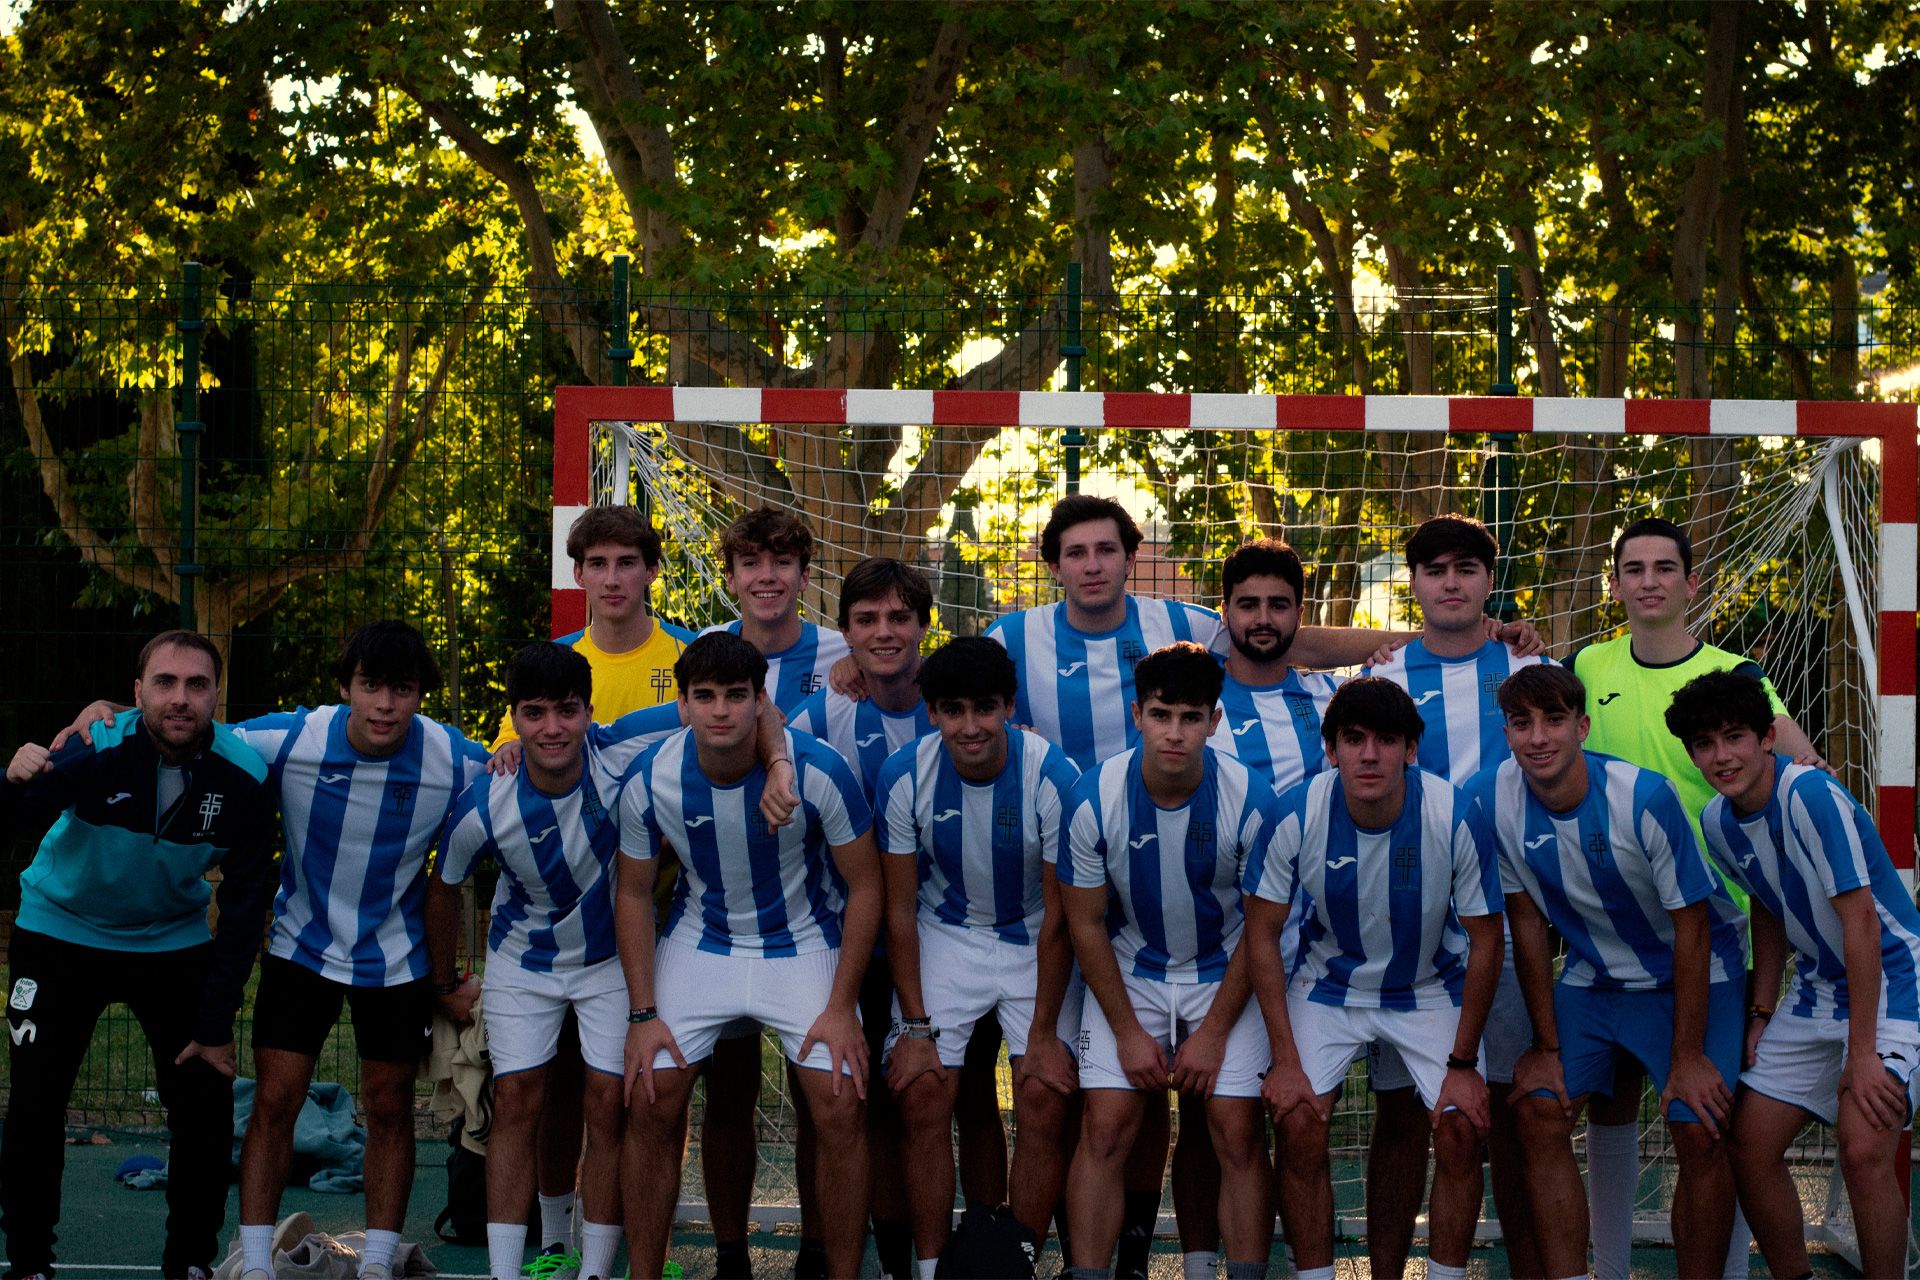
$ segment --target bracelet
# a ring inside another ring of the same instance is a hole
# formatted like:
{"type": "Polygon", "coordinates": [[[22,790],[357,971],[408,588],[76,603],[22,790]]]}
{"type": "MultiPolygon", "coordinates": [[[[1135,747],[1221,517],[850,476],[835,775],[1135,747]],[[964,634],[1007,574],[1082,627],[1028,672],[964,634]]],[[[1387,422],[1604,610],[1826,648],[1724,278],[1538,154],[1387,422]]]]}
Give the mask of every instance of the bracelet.
{"type": "Polygon", "coordinates": [[[1450,1069],[1478,1071],[1478,1057],[1464,1059],[1450,1054],[1446,1061],[1446,1066],[1450,1069]]]}
{"type": "Polygon", "coordinates": [[[770,768],[776,764],[783,763],[792,764],[792,760],[790,756],[778,756],[770,759],[765,762],[765,767],[770,768]]]}
{"type": "Polygon", "coordinates": [[[649,1006],[644,1008],[630,1010],[627,1020],[630,1025],[642,1024],[658,1019],[657,1008],[649,1006]]]}
{"type": "Polygon", "coordinates": [[[933,1041],[937,1041],[940,1033],[938,1029],[931,1026],[929,1022],[924,1020],[916,1021],[903,1021],[901,1032],[901,1037],[905,1039],[919,1039],[933,1041]]]}
{"type": "Polygon", "coordinates": [[[436,982],[431,984],[431,993],[437,996],[446,996],[456,993],[462,984],[460,980],[456,979],[448,982],[436,982]]]}
{"type": "Polygon", "coordinates": [[[1770,1021],[1774,1010],[1757,1005],[1750,1005],[1747,1014],[1749,1020],[1757,1018],[1763,1021],[1770,1021]]]}

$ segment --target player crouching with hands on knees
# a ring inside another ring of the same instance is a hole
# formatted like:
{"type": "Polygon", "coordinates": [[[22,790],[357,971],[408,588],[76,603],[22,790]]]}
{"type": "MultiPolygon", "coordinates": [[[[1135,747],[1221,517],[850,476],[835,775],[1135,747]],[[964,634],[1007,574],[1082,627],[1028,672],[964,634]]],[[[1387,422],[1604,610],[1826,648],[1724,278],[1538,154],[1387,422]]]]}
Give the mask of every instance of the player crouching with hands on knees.
{"type": "Polygon", "coordinates": [[[882,892],[868,805],[851,770],[835,751],[807,734],[787,732],[800,806],[792,823],[770,829],[757,807],[768,776],[755,750],[755,706],[766,679],[767,659],[740,637],[715,631],[691,643],[674,666],[688,727],[649,749],[636,763],[620,801],[621,866],[616,893],[616,933],[629,1004],[624,1070],[629,1114],[622,1172],[632,1274],[656,1277],[663,1268],[679,1188],[680,1160],[693,1081],[728,1022],[746,1016],[778,1031],[819,1136],[817,1187],[829,1275],[856,1275],[864,1242],[868,1164],[863,1125],[868,1053],[858,1014],[858,992],[882,916],[882,892]],[[652,888],[657,859],[670,849],[681,867],[667,919],[656,942],[652,888]]]}
{"type": "Polygon", "coordinates": [[[1461,789],[1414,766],[1423,722],[1408,692],[1384,678],[1362,677],[1340,687],[1326,707],[1321,732],[1334,768],[1289,789],[1282,798],[1275,838],[1246,869],[1246,952],[1274,1060],[1260,1093],[1274,1118],[1285,1158],[1279,1172],[1280,1210],[1300,1280],[1332,1280],[1333,1206],[1327,1136],[1332,1105],[1352,1061],[1377,1039],[1398,1049],[1433,1117],[1435,1166],[1430,1205],[1430,1277],[1463,1277],[1482,1198],[1480,1143],[1488,1126],[1487,1087],[1479,1065],[1481,1037],[1504,957],[1498,878],[1479,811],[1461,789]],[[1299,964],[1290,979],[1279,941],[1289,913],[1299,903],[1306,912],[1299,964]]]}
{"type": "Polygon", "coordinates": [[[1840,1163],[1853,1214],[1864,1275],[1905,1275],[1908,1215],[1895,1163],[1916,1099],[1915,1061],[1920,1055],[1920,916],[1865,809],[1825,771],[1776,754],[1775,714],[1762,684],[1747,675],[1717,673],[1698,677],[1677,691],[1664,718],[1716,793],[1700,822],[1710,852],[1750,895],[1752,948],[1743,1067],[1731,1125],[1730,1155],[1737,1192],[1772,1275],[1787,1277],[1810,1274],[1800,1200],[1784,1162],[1784,1151],[1810,1116],[1837,1126],[1840,1163]],[[1784,998],[1780,991],[1789,948],[1796,964],[1784,998]]]}
{"type": "Polygon", "coordinates": [[[1618,1061],[1631,1057],[1658,1083],[1679,1165],[1672,1215],[1680,1275],[1719,1275],[1733,1222],[1732,1184],[1722,1140],[1738,1066],[1743,949],[1737,909],[1700,851],[1675,787],[1662,774],[1583,749],[1588,727],[1585,686],[1566,668],[1536,665],[1510,676],[1497,691],[1513,758],[1478,774],[1469,787],[1492,826],[1509,912],[1517,968],[1536,1039],[1515,1065],[1514,1092],[1542,1257],[1548,1277],[1585,1275],[1589,1211],[1572,1150],[1572,1127],[1592,1095],[1614,1089],[1618,1061]],[[1548,925],[1565,939],[1568,957],[1556,985],[1548,925]]]}
{"type": "Polygon", "coordinates": [[[952,1124],[968,1042],[979,1019],[993,1013],[1003,1029],[1015,1075],[1018,1136],[1009,1183],[1014,1214],[1038,1254],[1061,1189],[1076,1068],[1066,1040],[1078,1040],[1082,997],[1054,872],[1077,771],[1061,749],[1035,733],[1008,726],[1018,684],[1014,662],[1000,645],[983,637],[959,637],[924,661],[917,678],[936,731],[898,749],[882,765],[876,789],[897,1012],[887,1046],[888,1083],[901,1097],[916,1248],[921,1280],[930,1280],[949,1235],[955,1186],[952,1124]]]}
{"type": "Polygon", "coordinates": [[[1207,1126],[1222,1169],[1218,1209],[1230,1280],[1264,1276],[1273,1230],[1269,1165],[1259,1104],[1260,1074],[1268,1060],[1259,1011],[1252,1004],[1242,933],[1241,875],[1273,834],[1278,802],[1269,786],[1245,766],[1205,745],[1220,718],[1221,667],[1201,646],[1185,641],[1154,651],[1134,669],[1138,746],[1102,762],[1075,784],[1066,853],[1057,865],[1062,902],[1087,990],[1080,1045],[1083,1122],[1067,1188],[1072,1276],[1104,1276],[1121,1229],[1123,1169],[1152,1092],[1174,1087],[1206,1097],[1207,1126]]]}

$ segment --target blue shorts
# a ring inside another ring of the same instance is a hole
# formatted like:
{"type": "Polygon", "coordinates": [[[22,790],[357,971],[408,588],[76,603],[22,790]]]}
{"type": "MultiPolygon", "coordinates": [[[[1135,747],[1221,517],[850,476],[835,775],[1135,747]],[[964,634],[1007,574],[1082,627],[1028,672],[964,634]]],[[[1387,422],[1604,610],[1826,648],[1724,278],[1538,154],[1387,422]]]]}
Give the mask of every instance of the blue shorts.
{"type": "MultiPolygon", "coordinates": [[[[1658,1089],[1664,1089],[1671,1066],[1674,995],[1669,991],[1621,991],[1574,987],[1561,983],[1554,988],[1555,1015],[1560,1039],[1560,1058],[1568,1097],[1612,1092],[1617,1059],[1622,1052],[1638,1060],[1658,1089]]],[[[1717,982],[1710,987],[1704,1049],[1730,1090],[1736,1085],[1743,1044],[1744,981],[1717,982]]],[[[1667,1113],[1670,1121],[1696,1122],[1698,1118],[1682,1103],[1674,1102],[1667,1113]]]]}

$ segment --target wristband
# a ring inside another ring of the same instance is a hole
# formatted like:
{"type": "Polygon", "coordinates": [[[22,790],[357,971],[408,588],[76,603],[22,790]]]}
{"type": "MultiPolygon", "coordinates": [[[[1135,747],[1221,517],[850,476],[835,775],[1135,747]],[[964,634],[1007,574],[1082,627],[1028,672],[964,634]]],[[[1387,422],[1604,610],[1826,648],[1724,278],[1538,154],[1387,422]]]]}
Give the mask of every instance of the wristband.
{"type": "Polygon", "coordinates": [[[457,979],[449,982],[436,982],[431,984],[431,993],[437,996],[447,996],[455,993],[463,984],[457,979]]]}
{"type": "Polygon", "coordinates": [[[918,1039],[932,1041],[937,1041],[939,1037],[939,1030],[926,1021],[904,1021],[901,1031],[902,1039],[918,1039]]]}
{"type": "Polygon", "coordinates": [[[642,1024],[656,1020],[659,1016],[655,1007],[648,1007],[630,1010],[627,1020],[630,1025],[642,1024]]]}
{"type": "Polygon", "coordinates": [[[1771,1009],[1756,1005],[1751,1005],[1746,1013],[1749,1019],[1757,1018],[1763,1021],[1770,1021],[1774,1011],[1771,1009]]]}
{"type": "Polygon", "coordinates": [[[1445,1062],[1449,1069],[1478,1071],[1478,1057],[1464,1059],[1450,1054],[1445,1062]]]}

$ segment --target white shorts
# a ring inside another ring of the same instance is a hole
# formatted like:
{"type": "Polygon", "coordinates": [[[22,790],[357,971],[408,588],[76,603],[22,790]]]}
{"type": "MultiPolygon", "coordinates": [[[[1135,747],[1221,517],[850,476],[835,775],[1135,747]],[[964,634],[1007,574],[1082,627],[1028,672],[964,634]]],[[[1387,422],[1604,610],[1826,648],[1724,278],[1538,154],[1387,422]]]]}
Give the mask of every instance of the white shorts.
{"type": "Polygon", "coordinates": [[[1431,1108],[1437,1101],[1458,1027],[1459,1009],[1449,1006],[1433,1009],[1391,1010],[1325,1005],[1289,991],[1287,1000],[1294,1041],[1304,1070],[1315,1093],[1324,1095],[1340,1087],[1352,1062],[1374,1041],[1384,1041],[1396,1048],[1424,1104],[1431,1108]]]}
{"type": "MultiPolygon", "coordinates": [[[[918,926],[920,980],[924,1007],[938,1033],[936,1044],[943,1067],[961,1067],[976,1024],[989,1013],[995,1014],[1011,1059],[1024,1055],[1033,1018],[1038,976],[1038,952],[1035,946],[1012,943],[980,930],[922,919],[918,926]]],[[[1084,988],[1076,965],[1071,971],[1055,1031],[1071,1050],[1078,1046],[1084,988]]],[[[893,1003],[893,1025],[886,1036],[885,1051],[889,1056],[901,1033],[901,1012],[897,994],[893,1003]]]]}
{"type": "MultiPolygon", "coordinates": [[[[1503,968],[1483,1033],[1484,1073],[1489,1082],[1511,1084],[1518,1059],[1532,1043],[1533,1030],[1510,951],[1503,968]]],[[[1388,1044],[1376,1040],[1368,1049],[1369,1086],[1377,1092],[1413,1087],[1413,1079],[1398,1051],[1388,1044]]]]}
{"type": "MultiPolygon", "coordinates": [[[[1123,973],[1123,981],[1134,1012],[1144,1030],[1163,1046],[1170,1065],[1181,1043],[1206,1017],[1221,984],[1170,984],[1123,973]]],[[[1215,1082],[1216,1097],[1256,1097],[1271,1059],[1265,1028],[1255,999],[1251,997],[1228,1033],[1222,1063],[1215,1082]]],[[[1115,1036],[1099,1003],[1090,993],[1085,1000],[1078,1051],[1081,1089],[1135,1090],[1120,1064],[1115,1036]]]]}
{"type": "Polygon", "coordinates": [[[618,1076],[623,1074],[628,988],[616,957],[582,968],[539,973],[495,958],[484,973],[482,1011],[493,1070],[496,1076],[537,1068],[553,1060],[566,1009],[571,1005],[576,1014],[582,1058],[591,1069],[618,1076]]]}
{"type": "MultiPolygon", "coordinates": [[[[1796,1016],[1783,1009],[1770,1020],[1757,1046],[1754,1064],[1739,1075],[1738,1085],[1809,1112],[1828,1124],[1837,1123],[1837,1089],[1847,1056],[1848,1020],[1796,1016]]],[[[1920,1101],[1920,1073],[1915,1072],[1915,1057],[1920,1051],[1920,1025],[1881,1020],[1876,1028],[1876,1048],[1884,1065],[1907,1089],[1909,1119],[1920,1101]]]]}
{"type": "MultiPolygon", "coordinates": [[[[734,956],[710,953],[669,937],[657,943],[654,981],[656,1006],[689,1066],[710,1058],[715,1044],[734,1020],[746,1017],[778,1032],[787,1059],[821,1071],[832,1069],[826,1046],[816,1043],[803,1062],[798,1055],[809,1030],[829,1003],[837,969],[838,949],[827,949],[789,957],[734,956]]],[[[655,1069],[672,1068],[672,1056],[664,1052],[656,1056],[655,1069]]]]}

